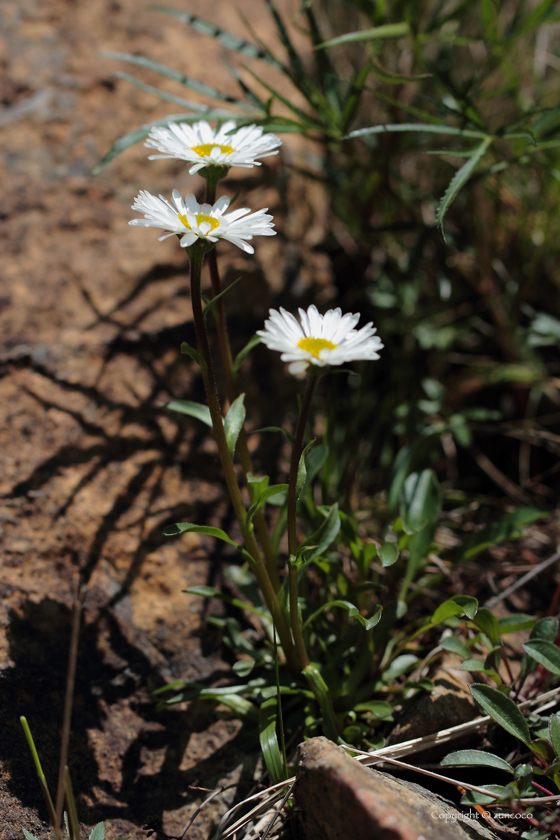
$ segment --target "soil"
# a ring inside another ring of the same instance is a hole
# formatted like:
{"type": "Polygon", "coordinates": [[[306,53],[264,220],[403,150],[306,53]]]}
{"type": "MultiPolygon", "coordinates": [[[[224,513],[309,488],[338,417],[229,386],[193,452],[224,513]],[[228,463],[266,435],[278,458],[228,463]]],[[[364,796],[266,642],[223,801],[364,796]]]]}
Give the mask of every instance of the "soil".
{"type": "MultiPolygon", "coordinates": [[[[258,752],[235,720],[208,706],[192,704],[164,713],[157,712],[150,691],[175,678],[219,681],[226,672],[218,637],[201,625],[205,603],[183,593],[188,585],[217,582],[219,551],[213,541],[193,535],[173,540],[161,535],[165,524],[181,520],[230,525],[214,448],[204,425],[160,407],[170,397],[202,400],[202,384],[190,361],[178,352],[181,341],[194,342],[185,258],[175,241],[157,242],[157,232],[128,227],[131,203],[140,188],[169,194],[172,188],[200,190],[201,182],[178,161],[149,162],[143,145],[130,149],[94,178],[90,170],[120,135],[179,109],[112,77],[113,69],[131,69],[99,55],[101,51],[139,52],[216,85],[235,93],[235,85],[220,64],[224,52],[218,43],[133,0],[81,3],[70,0],[21,0],[0,3],[2,174],[3,257],[0,296],[2,347],[0,359],[0,531],[4,558],[0,575],[0,840],[20,840],[23,826],[41,839],[49,836],[45,807],[17,717],[27,716],[52,792],[55,788],[71,611],[78,568],[89,579],[81,636],[70,762],[81,818],[88,827],[105,819],[108,839],[145,836],[140,829],[151,814],[168,834],[179,834],[204,794],[188,786],[212,788],[240,780],[240,794],[256,775],[258,752]]],[[[230,302],[235,349],[240,349],[262,321],[274,294],[290,284],[297,293],[312,275],[328,299],[330,274],[311,247],[322,236],[326,204],[320,191],[296,184],[280,189],[283,162],[274,159],[270,165],[229,180],[226,188],[231,195],[241,188],[253,207],[269,206],[281,220],[285,205],[299,203],[287,234],[261,244],[254,259],[227,245],[221,258],[226,281],[244,273],[245,290],[230,302]],[[247,313],[248,283],[252,307],[247,313]]],[[[225,0],[206,0],[204,16],[237,33],[246,34],[234,6],[225,0]]],[[[204,836],[236,792],[232,789],[212,802],[189,832],[193,840],[204,836]]],[[[269,26],[264,3],[248,0],[242,6],[258,33],[266,37],[269,26]]],[[[137,75],[174,93],[198,99],[172,83],[139,70],[137,75]]],[[[261,407],[272,384],[263,385],[261,407]]],[[[297,149],[292,140],[283,161],[297,149]]]]}

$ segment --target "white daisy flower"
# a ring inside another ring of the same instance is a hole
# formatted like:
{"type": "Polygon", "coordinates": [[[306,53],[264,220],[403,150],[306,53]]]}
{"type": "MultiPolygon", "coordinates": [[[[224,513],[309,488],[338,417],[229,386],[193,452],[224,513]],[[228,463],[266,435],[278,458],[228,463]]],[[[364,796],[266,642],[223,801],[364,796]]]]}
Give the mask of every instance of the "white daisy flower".
{"type": "Polygon", "coordinates": [[[246,242],[256,235],[271,236],[277,234],[273,228],[272,216],[266,213],[267,207],[252,214],[249,208],[242,208],[226,213],[231,200],[224,195],[213,204],[199,204],[193,194],[189,193],[184,200],[178,190],[174,190],[172,195],[174,206],[163,196],[157,197],[146,191],[141,191],[131,208],[144,214],[145,218],[130,220],[129,225],[160,228],[169,232],[159,238],[160,241],[176,234],[181,237],[181,247],[190,247],[199,239],[215,244],[220,238],[231,242],[247,253],[254,254],[254,248],[246,242]]]}
{"type": "Polygon", "coordinates": [[[278,154],[278,148],[281,144],[281,140],[273,134],[263,134],[263,128],[255,125],[243,127],[232,133],[236,127],[235,121],[227,121],[216,131],[204,120],[190,126],[186,123],[169,122],[168,128],[156,126],[151,129],[145,147],[156,149],[163,154],[149,156],[150,160],[165,158],[178,158],[194,164],[189,171],[191,175],[208,166],[217,165],[230,167],[235,166],[250,168],[261,165],[257,159],[278,154]]]}
{"type": "Polygon", "coordinates": [[[282,361],[290,362],[289,371],[293,374],[302,372],[310,365],[321,367],[337,365],[357,360],[374,360],[379,358],[378,351],[384,347],[371,322],[358,330],[354,329],[359,320],[359,314],[343,314],[340,308],[328,311],[325,315],[321,315],[315,306],[311,305],[306,312],[300,308],[299,313],[301,323],[290,313],[284,309],[269,311],[270,318],[265,322],[265,328],[257,332],[264,344],[270,349],[280,351],[282,361]]]}

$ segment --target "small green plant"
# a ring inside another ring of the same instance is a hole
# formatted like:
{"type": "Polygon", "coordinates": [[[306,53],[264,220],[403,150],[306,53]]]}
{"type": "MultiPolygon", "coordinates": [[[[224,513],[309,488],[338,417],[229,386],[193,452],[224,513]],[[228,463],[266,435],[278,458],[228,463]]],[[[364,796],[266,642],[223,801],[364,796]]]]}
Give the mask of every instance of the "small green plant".
{"type": "Polygon", "coordinates": [[[545,714],[546,709],[558,705],[558,696],[525,717],[522,710],[529,700],[546,691],[551,681],[560,676],[560,652],[557,646],[558,619],[550,617],[537,621],[529,616],[513,615],[499,620],[488,610],[479,610],[472,622],[461,622],[460,631],[441,640],[441,647],[463,658],[462,669],[474,673],[489,682],[470,685],[473,697],[484,713],[510,736],[505,751],[500,731],[490,731],[487,737],[491,742],[499,744],[500,755],[486,750],[466,749],[450,753],[440,763],[446,767],[456,766],[493,768],[511,776],[507,783],[483,785],[489,793],[469,791],[461,799],[464,805],[498,809],[498,816],[505,820],[523,820],[522,825],[529,828],[520,835],[528,840],[545,840],[560,829],[560,737],[560,719],[557,713],[545,714]],[[517,667],[517,676],[500,641],[505,634],[530,629],[529,639],[523,646],[525,653],[517,667]]]}

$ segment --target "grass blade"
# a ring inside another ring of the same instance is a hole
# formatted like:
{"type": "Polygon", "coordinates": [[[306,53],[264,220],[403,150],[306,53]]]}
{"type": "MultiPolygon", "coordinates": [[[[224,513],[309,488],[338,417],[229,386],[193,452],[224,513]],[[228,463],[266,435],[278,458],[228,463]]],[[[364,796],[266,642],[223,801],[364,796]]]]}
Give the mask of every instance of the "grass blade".
{"type": "Polygon", "coordinates": [[[66,766],[64,783],[65,787],[65,796],[68,809],[68,815],[71,833],[71,840],[81,840],[81,833],[76,804],[71,782],[68,765],[66,766]]]}
{"type": "Polygon", "coordinates": [[[211,98],[237,105],[240,107],[246,107],[246,103],[240,101],[235,98],[197,80],[189,77],[161,63],[143,56],[125,53],[115,52],[102,52],[99,54],[104,57],[126,62],[152,71],[192,89],[201,94],[211,98]]]}
{"type": "Polygon", "coordinates": [[[215,39],[228,50],[237,52],[249,58],[258,58],[276,67],[276,62],[263,50],[254,44],[246,41],[233,34],[228,32],[201,18],[175,8],[157,5],[148,6],[150,10],[163,12],[188,25],[196,31],[215,39]]]}
{"type": "Polygon", "coordinates": [[[127,73],[120,71],[116,71],[111,74],[114,77],[127,82],[144,91],[164,100],[180,106],[192,111],[198,111],[202,117],[209,109],[209,106],[202,105],[185,99],[181,97],[165,92],[154,86],[144,83],[127,73]]]}
{"type": "Polygon", "coordinates": [[[457,195],[470,178],[481,159],[487,151],[493,141],[493,137],[488,136],[483,140],[467,162],[458,170],[449,185],[438,207],[436,218],[436,224],[441,229],[443,235],[443,220],[451,204],[457,195]]]}
{"type": "Polygon", "coordinates": [[[464,129],[453,126],[438,125],[426,123],[403,123],[401,124],[390,124],[374,126],[353,131],[342,139],[353,139],[365,136],[377,134],[401,132],[413,132],[443,134],[476,138],[479,139],[487,139],[488,135],[484,132],[470,129],[464,129]]]}
{"type": "Polygon", "coordinates": [[[359,42],[402,37],[410,34],[410,26],[406,21],[400,23],[386,24],[365,30],[348,33],[337,37],[316,46],[315,49],[325,49],[344,44],[359,42]]]}
{"type": "Polygon", "coordinates": [[[25,717],[21,715],[20,721],[33,759],[43,795],[52,824],[55,825],[55,810],[54,806],[38,754],[28,723],[25,717]]]}

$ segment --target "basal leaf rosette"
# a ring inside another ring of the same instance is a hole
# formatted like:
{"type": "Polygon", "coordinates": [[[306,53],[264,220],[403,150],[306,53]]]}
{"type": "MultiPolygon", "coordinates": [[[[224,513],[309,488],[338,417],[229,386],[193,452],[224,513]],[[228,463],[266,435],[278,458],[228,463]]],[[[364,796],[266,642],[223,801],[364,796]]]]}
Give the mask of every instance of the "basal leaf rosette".
{"type": "Polygon", "coordinates": [[[184,160],[193,164],[188,173],[193,174],[204,168],[213,166],[228,167],[234,166],[249,168],[261,165],[258,159],[278,154],[278,149],[281,145],[281,141],[275,134],[263,134],[263,128],[254,124],[237,129],[235,121],[227,121],[220,128],[215,130],[204,120],[191,125],[184,123],[169,122],[168,127],[157,126],[153,127],[144,146],[156,149],[162,154],[148,156],[150,160],[174,158],[184,160]]]}
{"type": "Polygon", "coordinates": [[[133,219],[128,223],[133,226],[156,227],[168,232],[159,238],[160,242],[172,235],[179,235],[181,247],[188,248],[199,240],[212,247],[221,239],[229,241],[251,255],[255,249],[247,242],[255,236],[271,236],[277,234],[273,227],[272,216],[267,214],[267,208],[251,213],[250,208],[242,208],[226,213],[231,200],[225,196],[220,197],[214,204],[199,204],[194,195],[190,193],[183,199],[178,190],[174,190],[172,194],[173,204],[163,196],[155,196],[146,191],[140,191],[131,208],[144,214],[144,219],[133,219]]]}
{"type": "Polygon", "coordinates": [[[269,311],[269,318],[265,323],[264,329],[257,332],[263,343],[270,349],[281,352],[281,360],[289,363],[289,373],[296,374],[306,370],[309,366],[323,368],[360,360],[375,360],[379,358],[378,351],[384,347],[371,322],[358,330],[354,329],[359,321],[359,314],[343,314],[340,308],[333,309],[321,315],[315,306],[311,305],[307,310],[299,309],[300,322],[290,313],[284,309],[269,311]]]}

